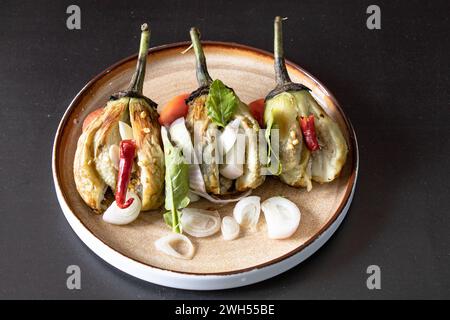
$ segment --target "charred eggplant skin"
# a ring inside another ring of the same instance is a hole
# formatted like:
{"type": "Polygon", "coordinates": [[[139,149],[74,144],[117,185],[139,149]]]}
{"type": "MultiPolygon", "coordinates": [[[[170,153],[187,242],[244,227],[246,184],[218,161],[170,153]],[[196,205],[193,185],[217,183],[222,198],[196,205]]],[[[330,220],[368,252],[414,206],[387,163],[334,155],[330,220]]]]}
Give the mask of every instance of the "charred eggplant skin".
{"type": "Polygon", "coordinates": [[[89,125],[79,138],[74,161],[74,178],[77,190],[86,204],[97,212],[104,210],[105,206],[102,202],[108,186],[114,191],[118,172],[112,165],[108,152],[110,145],[120,143],[120,135],[117,122],[130,120],[138,148],[137,153],[139,186],[130,183],[129,188],[136,188],[142,199],[142,210],[156,209],[163,203],[164,163],[160,130],[160,126],[157,120],[156,103],[142,94],[149,44],[150,32],[147,24],[142,24],[141,29],[141,38],[136,70],[127,89],[112,95],[103,113],[89,125]]]}

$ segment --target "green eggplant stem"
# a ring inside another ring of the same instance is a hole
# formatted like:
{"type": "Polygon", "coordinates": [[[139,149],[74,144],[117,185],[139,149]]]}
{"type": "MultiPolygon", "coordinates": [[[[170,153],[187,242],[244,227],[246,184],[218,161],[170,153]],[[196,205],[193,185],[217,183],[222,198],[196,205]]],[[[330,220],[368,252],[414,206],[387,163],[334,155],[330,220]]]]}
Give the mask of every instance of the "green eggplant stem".
{"type": "Polygon", "coordinates": [[[276,16],[274,22],[274,49],[275,67],[276,81],[278,85],[281,85],[292,82],[288,74],[285,63],[283,44],[282,23],[283,19],[279,16],[276,16]]]}
{"type": "Polygon", "coordinates": [[[193,26],[190,30],[190,35],[196,58],[196,73],[198,82],[200,87],[207,86],[211,84],[212,80],[208,72],[205,57],[199,37],[200,37],[200,33],[198,29],[193,26]]]}
{"type": "Polygon", "coordinates": [[[142,95],[143,91],[143,86],[145,75],[146,65],[146,61],[148,53],[150,36],[150,31],[147,23],[143,23],[141,27],[141,35],[139,51],[137,64],[136,66],[136,70],[133,76],[129,86],[129,91],[142,95]]]}

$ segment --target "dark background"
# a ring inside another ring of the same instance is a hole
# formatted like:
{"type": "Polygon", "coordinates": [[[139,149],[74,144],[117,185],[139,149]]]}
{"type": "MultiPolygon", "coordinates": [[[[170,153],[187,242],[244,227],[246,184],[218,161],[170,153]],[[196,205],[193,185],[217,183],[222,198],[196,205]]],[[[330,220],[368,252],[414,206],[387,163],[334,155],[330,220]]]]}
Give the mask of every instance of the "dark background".
{"type": "Polygon", "coordinates": [[[0,12],[0,177],[0,298],[183,298],[312,299],[363,298],[450,298],[450,200],[450,161],[449,18],[449,1],[190,1],[3,1],[0,12]],[[334,93],[355,127],[360,149],[360,173],[354,201],[346,219],[330,241],[306,262],[275,278],[243,288],[212,292],[197,292],[177,290],[149,284],[122,273],[101,260],[80,241],[68,225],[57,202],[51,174],[51,148],[58,123],[70,101],[93,76],[117,61],[136,52],[139,24],[148,20],[153,30],[151,46],[188,40],[188,30],[193,25],[200,27],[204,39],[237,42],[272,51],[272,22],[275,15],[289,16],[285,26],[285,44],[287,56],[317,77],[334,93]],[[66,267],[72,264],[80,265],[82,273],[82,289],[71,291],[66,288],[66,267]],[[366,29],[366,9],[371,3],[381,6],[382,29],[373,31],[366,29]],[[66,7],[74,3],[81,7],[81,30],[71,31],[66,28],[66,7]],[[370,291],[366,286],[366,268],[373,263],[381,267],[382,289],[370,291]]]}

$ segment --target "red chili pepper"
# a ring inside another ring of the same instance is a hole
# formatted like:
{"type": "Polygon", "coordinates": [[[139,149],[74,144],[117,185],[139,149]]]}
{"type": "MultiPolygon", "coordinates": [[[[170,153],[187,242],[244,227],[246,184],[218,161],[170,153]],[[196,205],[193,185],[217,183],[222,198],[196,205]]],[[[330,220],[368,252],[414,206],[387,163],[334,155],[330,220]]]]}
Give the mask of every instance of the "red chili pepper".
{"type": "Polygon", "coordinates": [[[314,123],[314,115],[310,115],[307,117],[301,117],[300,121],[300,125],[306,142],[306,144],[309,150],[314,151],[319,150],[319,146],[316,134],[314,123]]]}
{"type": "Polygon", "coordinates": [[[130,198],[125,202],[126,198],[128,185],[130,180],[132,168],[136,150],[136,146],[133,140],[122,140],[119,147],[120,151],[120,157],[118,178],[115,197],[116,202],[119,208],[125,209],[130,206],[133,202],[135,198],[130,198]]]}

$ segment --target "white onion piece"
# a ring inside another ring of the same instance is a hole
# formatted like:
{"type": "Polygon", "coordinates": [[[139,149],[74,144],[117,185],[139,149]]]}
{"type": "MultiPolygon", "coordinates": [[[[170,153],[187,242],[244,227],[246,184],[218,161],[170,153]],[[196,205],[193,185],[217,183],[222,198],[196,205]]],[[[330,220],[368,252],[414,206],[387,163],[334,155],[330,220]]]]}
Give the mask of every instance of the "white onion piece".
{"type": "Polygon", "coordinates": [[[245,154],[245,150],[246,149],[242,150],[242,154],[238,154],[238,144],[235,144],[231,149],[226,155],[226,163],[221,165],[219,169],[220,174],[225,177],[233,180],[239,178],[243,174],[244,170],[243,166],[245,154]]]}
{"type": "Polygon", "coordinates": [[[293,235],[298,228],[300,222],[301,214],[299,208],[291,201],[282,197],[272,197],[263,202],[261,205],[267,225],[269,238],[274,239],[286,239],[293,235]]]}
{"type": "Polygon", "coordinates": [[[230,216],[227,216],[222,219],[221,230],[224,240],[232,240],[236,239],[239,235],[240,230],[240,226],[239,225],[234,218],[230,216]]]}
{"type": "Polygon", "coordinates": [[[114,144],[110,146],[109,151],[109,157],[111,161],[113,167],[117,170],[119,170],[120,154],[119,146],[115,144],[114,144]]]}
{"type": "Polygon", "coordinates": [[[200,196],[199,196],[191,191],[189,191],[188,195],[190,202],[191,203],[196,202],[200,200],[200,196]]]}
{"type": "Polygon", "coordinates": [[[213,203],[218,204],[225,204],[229,203],[236,202],[246,197],[252,193],[252,192],[251,188],[245,192],[234,198],[222,199],[212,196],[205,192],[201,192],[194,190],[190,191],[204,198],[213,203]]]}
{"type": "Polygon", "coordinates": [[[243,173],[243,165],[241,164],[226,164],[222,166],[221,166],[219,171],[221,175],[229,179],[233,179],[232,180],[239,178],[243,173]]]}
{"type": "Polygon", "coordinates": [[[159,239],[154,242],[156,249],[168,255],[176,258],[188,260],[192,259],[195,251],[192,242],[185,236],[181,234],[176,233],[172,233],[159,239]],[[180,243],[184,245],[185,250],[181,251],[176,245],[180,243]]]}
{"type": "Polygon", "coordinates": [[[200,192],[206,192],[206,189],[202,173],[198,164],[190,164],[189,167],[189,185],[191,189],[196,190],[200,192]]]}
{"type": "Polygon", "coordinates": [[[256,196],[251,196],[242,199],[237,203],[233,211],[233,215],[237,222],[243,227],[251,229],[256,229],[257,224],[260,216],[260,209],[261,211],[260,202],[260,197],[256,196]]]}
{"type": "Polygon", "coordinates": [[[116,201],[113,202],[103,215],[103,220],[111,224],[119,225],[123,225],[128,224],[135,220],[138,216],[141,210],[142,205],[139,197],[132,191],[127,191],[127,200],[132,197],[134,200],[130,206],[124,209],[118,208],[116,201]]]}
{"type": "Polygon", "coordinates": [[[212,235],[219,231],[221,223],[220,215],[217,210],[213,211],[205,210],[201,209],[187,208],[182,209],[181,222],[182,230],[188,234],[195,237],[207,237],[212,235]]]}
{"type": "Polygon", "coordinates": [[[168,129],[171,139],[177,146],[181,148],[186,159],[189,163],[193,163],[191,157],[194,157],[195,155],[193,151],[193,147],[189,132],[186,127],[184,117],[180,117],[171,123],[170,127],[168,129]]]}
{"type": "Polygon", "coordinates": [[[200,167],[198,163],[196,154],[194,150],[190,134],[186,127],[184,117],[180,117],[173,122],[172,123],[169,128],[170,138],[176,145],[182,149],[184,158],[189,164],[189,180],[190,188],[202,192],[206,192],[206,189],[200,167]]]}
{"type": "Polygon", "coordinates": [[[222,150],[224,154],[228,153],[234,145],[236,141],[239,129],[240,123],[240,119],[234,119],[226,125],[223,131],[220,135],[219,140],[222,150]]]}
{"type": "Polygon", "coordinates": [[[122,140],[130,140],[134,138],[133,133],[131,126],[126,123],[122,121],[119,121],[119,132],[122,140]]]}

